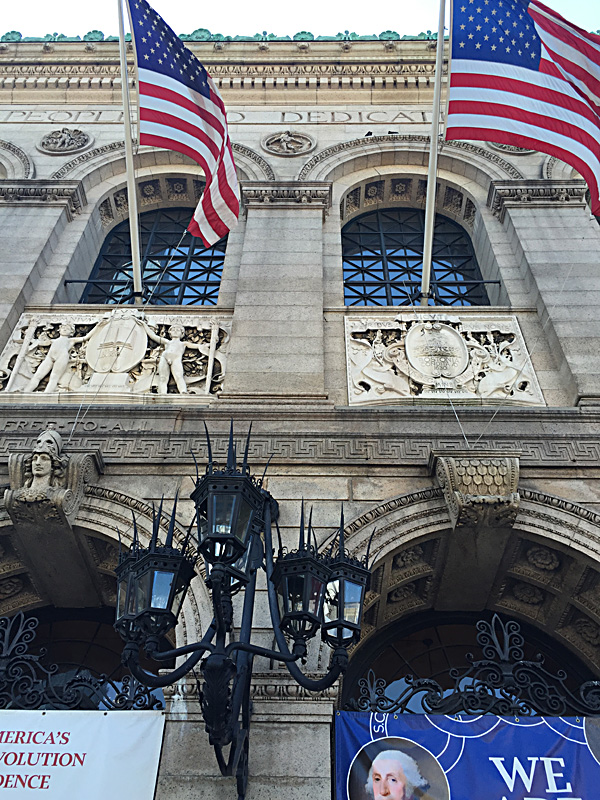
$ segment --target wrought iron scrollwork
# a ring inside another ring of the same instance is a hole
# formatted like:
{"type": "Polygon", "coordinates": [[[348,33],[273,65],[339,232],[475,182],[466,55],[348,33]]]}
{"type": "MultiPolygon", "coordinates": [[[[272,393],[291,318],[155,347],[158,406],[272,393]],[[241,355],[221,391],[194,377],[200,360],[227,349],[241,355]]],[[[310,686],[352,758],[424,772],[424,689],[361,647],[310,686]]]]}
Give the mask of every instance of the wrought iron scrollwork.
{"type": "Polygon", "coordinates": [[[346,706],[348,710],[395,713],[462,714],[470,715],[491,714],[502,716],[549,716],[596,715],[600,713],[600,680],[583,683],[576,692],[568,687],[568,674],[563,670],[552,672],[546,668],[543,657],[538,654],[534,660],[525,660],[524,640],[519,623],[512,620],[504,622],[495,614],[491,622],[481,620],[477,624],[477,641],[482,649],[484,658],[476,660],[472,654],[466,654],[466,667],[455,667],[448,671],[454,685],[445,689],[433,679],[419,679],[409,675],[403,678],[404,687],[399,694],[390,692],[390,687],[371,670],[358,683],[359,697],[350,701],[346,706]]]}
{"type": "Polygon", "coordinates": [[[119,681],[111,680],[105,675],[93,675],[89,669],[64,669],[68,665],[45,664],[46,649],[42,648],[37,654],[29,651],[34,640],[39,622],[36,617],[26,617],[21,611],[12,618],[0,617],[0,709],[51,709],[64,710],[87,709],[115,710],[136,709],[162,709],[164,703],[131,675],[126,675],[119,681]]]}

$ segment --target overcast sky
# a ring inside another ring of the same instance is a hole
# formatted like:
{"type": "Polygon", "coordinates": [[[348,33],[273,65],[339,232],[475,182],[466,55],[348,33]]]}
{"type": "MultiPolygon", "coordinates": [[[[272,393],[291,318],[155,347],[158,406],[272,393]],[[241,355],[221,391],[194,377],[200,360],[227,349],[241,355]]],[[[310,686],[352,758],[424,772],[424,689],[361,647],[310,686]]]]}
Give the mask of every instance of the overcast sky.
{"type": "MultiPolygon", "coordinates": [[[[194,0],[151,0],[151,4],[177,33],[190,33],[198,28],[206,28],[212,32],[227,35],[251,35],[266,30],[277,35],[291,35],[306,29],[316,35],[334,35],[345,30],[364,35],[378,34],[386,30],[394,30],[402,35],[437,29],[439,0],[402,0],[367,4],[362,0],[348,0],[343,3],[308,0],[301,2],[250,2],[246,0],[231,0],[211,3],[194,0]]],[[[1,0],[0,34],[14,30],[21,32],[23,36],[42,36],[48,33],[61,33],[69,36],[82,35],[93,29],[100,30],[106,35],[115,35],[117,31],[117,0],[22,0],[1,0]]],[[[573,22],[588,30],[600,30],[600,0],[546,0],[547,4],[573,22]]]]}

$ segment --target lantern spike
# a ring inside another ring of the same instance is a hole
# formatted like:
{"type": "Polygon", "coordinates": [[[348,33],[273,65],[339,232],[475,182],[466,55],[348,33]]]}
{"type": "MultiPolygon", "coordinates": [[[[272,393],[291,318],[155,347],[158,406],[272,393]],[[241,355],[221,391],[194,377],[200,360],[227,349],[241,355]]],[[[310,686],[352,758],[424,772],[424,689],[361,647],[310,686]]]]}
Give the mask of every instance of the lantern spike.
{"type": "Polygon", "coordinates": [[[368,570],[369,568],[369,558],[371,547],[377,528],[375,527],[372,532],[368,542],[366,554],[365,559],[365,566],[368,570]]]}
{"type": "Polygon", "coordinates": [[[278,556],[281,556],[283,553],[283,546],[281,534],[279,524],[277,520],[276,519],[275,524],[278,537],[278,541],[279,549],[278,556]]]}
{"type": "Polygon", "coordinates": [[[133,526],[133,530],[132,551],[136,551],[139,546],[139,541],[137,523],[135,515],[132,509],[133,526]]]}
{"type": "Polygon", "coordinates": [[[189,526],[185,539],[183,543],[182,554],[186,556],[191,539],[191,534],[195,524],[197,516],[197,511],[196,511],[189,526]]]}
{"type": "Polygon", "coordinates": [[[199,469],[197,459],[196,459],[194,451],[192,449],[191,454],[194,462],[196,475],[195,484],[197,486],[199,482],[200,478],[199,477],[199,469]]]}
{"type": "Polygon", "coordinates": [[[162,497],[159,509],[158,514],[156,513],[155,508],[153,503],[153,514],[152,535],[150,545],[150,550],[153,551],[156,549],[158,542],[158,536],[160,525],[160,520],[162,507],[164,496],[162,497]]]}
{"type": "Polygon", "coordinates": [[[119,558],[121,557],[122,547],[122,540],[121,533],[119,527],[117,527],[118,540],[119,544],[119,548],[118,552],[119,554],[119,558]]]}
{"type": "Polygon", "coordinates": [[[272,453],[268,460],[264,470],[261,478],[260,483],[261,487],[264,482],[268,468],[273,457],[272,453]]]}
{"type": "Polygon", "coordinates": [[[178,489],[175,495],[167,536],[165,544],[166,547],[173,547],[173,542],[174,532],[176,511],[178,499],[178,489]]]}
{"type": "Polygon", "coordinates": [[[311,544],[311,537],[314,541],[315,554],[318,554],[318,546],[317,542],[316,537],[313,530],[312,525],[313,506],[311,506],[309,514],[308,529],[308,543],[311,544]]]}
{"type": "Polygon", "coordinates": [[[248,471],[248,463],[249,447],[251,435],[252,427],[252,423],[250,423],[245,446],[243,461],[242,467],[242,471],[245,475],[248,471]]]}
{"type": "Polygon", "coordinates": [[[207,470],[208,474],[212,474],[213,470],[213,457],[211,444],[208,429],[205,421],[203,421],[205,432],[207,444],[207,449],[208,463],[207,470]]]}
{"type": "Polygon", "coordinates": [[[344,511],[343,504],[342,502],[341,509],[340,524],[339,535],[338,556],[343,559],[344,555],[344,511]]]}
{"type": "Polygon", "coordinates": [[[302,497],[301,512],[300,522],[299,545],[299,551],[305,550],[305,531],[304,508],[304,500],[302,497]]]}
{"type": "Polygon", "coordinates": [[[227,462],[227,471],[232,473],[235,469],[235,451],[234,444],[233,417],[230,422],[230,430],[228,447],[227,462]]]}

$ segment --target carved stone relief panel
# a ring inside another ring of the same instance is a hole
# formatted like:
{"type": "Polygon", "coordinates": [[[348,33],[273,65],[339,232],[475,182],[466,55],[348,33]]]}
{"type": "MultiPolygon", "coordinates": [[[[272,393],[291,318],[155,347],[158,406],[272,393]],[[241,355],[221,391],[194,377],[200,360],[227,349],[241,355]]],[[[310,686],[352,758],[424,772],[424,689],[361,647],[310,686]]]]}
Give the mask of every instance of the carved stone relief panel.
{"type": "Polygon", "coordinates": [[[193,395],[210,399],[219,394],[225,374],[228,342],[230,337],[230,321],[207,316],[146,313],[133,307],[116,309],[103,313],[23,314],[0,357],[0,401],[16,392],[32,395],[92,392],[95,402],[114,394],[136,397],[140,395],[193,395]]]}
{"type": "Polygon", "coordinates": [[[518,511],[520,499],[518,492],[519,470],[519,458],[514,456],[505,456],[499,452],[471,451],[432,455],[437,480],[444,493],[452,526],[469,525],[474,526],[485,524],[486,528],[494,528],[513,525],[518,511]]]}
{"type": "Polygon", "coordinates": [[[514,316],[477,317],[448,314],[423,315],[414,313],[398,314],[394,319],[371,317],[346,317],[346,346],[349,401],[350,405],[383,404],[415,400],[448,402],[448,398],[465,403],[481,402],[523,405],[545,405],[517,320],[514,316]]]}
{"type": "Polygon", "coordinates": [[[59,155],[75,153],[86,149],[92,145],[92,137],[87,133],[81,130],[75,129],[64,128],[62,129],[53,131],[45,135],[39,143],[38,148],[41,152],[53,155],[59,155]]]}
{"type": "Polygon", "coordinates": [[[316,145],[315,140],[307,134],[291,130],[287,130],[268,135],[264,138],[261,143],[262,148],[267,152],[278,156],[289,157],[300,156],[313,150],[316,145]]]}

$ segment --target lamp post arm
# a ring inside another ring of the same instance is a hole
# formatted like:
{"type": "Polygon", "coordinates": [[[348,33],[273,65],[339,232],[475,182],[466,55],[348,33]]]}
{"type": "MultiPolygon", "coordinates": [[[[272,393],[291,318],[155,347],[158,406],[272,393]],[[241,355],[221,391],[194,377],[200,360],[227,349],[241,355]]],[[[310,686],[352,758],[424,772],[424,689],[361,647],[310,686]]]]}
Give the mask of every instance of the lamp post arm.
{"type": "Polygon", "coordinates": [[[153,660],[160,661],[164,661],[183,656],[188,654],[197,652],[199,649],[203,652],[213,652],[214,647],[211,643],[216,631],[216,624],[214,618],[206,633],[200,642],[194,643],[170,650],[161,652],[153,651],[148,653],[153,660]]]}
{"type": "Polygon", "coordinates": [[[262,656],[266,658],[277,660],[281,662],[294,662],[303,656],[306,648],[301,648],[302,652],[298,651],[293,653],[281,653],[277,651],[248,643],[240,642],[234,642],[228,645],[225,651],[228,656],[234,651],[242,651],[254,655],[262,656]]]}
{"type": "Polygon", "coordinates": [[[158,676],[148,672],[141,667],[139,663],[139,651],[137,646],[133,643],[128,643],[125,647],[123,653],[123,661],[134,677],[141,683],[151,688],[163,688],[171,684],[176,682],[187,675],[200,660],[204,652],[214,649],[212,645],[207,645],[201,648],[198,642],[198,648],[184,663],[166,675],[158,676]]]}
{"type": "Polygon", "coordinates": [[[317,680],[309,678],[304,674],[295,662],[297,660],[290,652],[284,635],[279,625],[279,614],[275,587],[271,578],[274,569],[271,524],[271,513],[270,502],[265,500],[265,559],[269,605],[275,639],[280,652],[276,657],[281,661],[285,663],[288,670],[297,683],[308,690],[317,692],[329,688],[346,669],[348,658],[345,649],[340,653],[336,650],[333,661],[333,666],[326,675],[317,680]]]}

